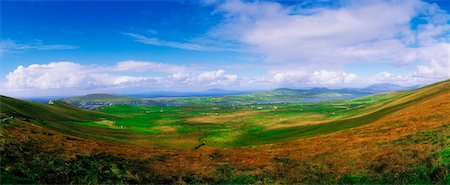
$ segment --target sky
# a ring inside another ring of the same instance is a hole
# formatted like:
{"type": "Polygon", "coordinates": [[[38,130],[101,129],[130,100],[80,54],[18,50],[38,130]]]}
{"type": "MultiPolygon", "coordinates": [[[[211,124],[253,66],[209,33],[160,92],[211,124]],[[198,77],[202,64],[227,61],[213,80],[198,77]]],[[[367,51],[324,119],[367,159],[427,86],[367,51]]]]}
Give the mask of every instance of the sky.
{"type": "Polygon", "coordinates": [[[131,94],[158,91],[202,91],[216,88],[234,90],[265,90],[284,87],[295,88],[327,87],[331,88],[360,87],[381,83],[392,83],[405,86],[428,84],[450,78],[450,1],[446,0],[323,0],[255,1],[227,0],[179,1],[175,0],[161,1],[36,1],[0,1],[0,94],[17,97],[64,96],[98,93],[131,94]]]}

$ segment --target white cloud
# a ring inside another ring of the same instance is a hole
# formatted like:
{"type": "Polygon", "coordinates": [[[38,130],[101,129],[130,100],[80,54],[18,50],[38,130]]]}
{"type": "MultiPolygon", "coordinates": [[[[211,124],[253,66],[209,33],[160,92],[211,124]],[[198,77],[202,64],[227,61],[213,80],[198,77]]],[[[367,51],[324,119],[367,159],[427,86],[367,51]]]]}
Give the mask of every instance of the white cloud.
{"type": "Polygon", "coordinates": [[[226,74],[224,70],[218,70],[214,71],[204,72],[199,75],[198,78],[200,81],[209,80],[219,79],[220,80],[226,80],[235,81],[237,79],[236,75],[232,75],[226,74]]]}
{"type": "Polygon", "coordinates": [[[372,77],[371,78],[372,83],[388,83],[386,82],[393,83],[398,83],[405,84],[405,82],[411,80],[412,77],[411,76],[407,76],[397,75],[387,72],[382,72],[377,74],[372,77]]]}
{"type": "Polygon", "coordinates": [[[150,45],[168,47],[187,50],[200,51],[224,51],[243,52],[239,45],[235,43],[217,39],[210,37],[198,37],[189,39],[189,41],[181,42],[170,41],[162,40],[158,38],[154,37],[148,37],[141,34],[133,33],[128,33],[126,32],[121,34],[128,36],[132,38],[137,42],[150,45]]]}
{"type": "Polygon", "coordinates": [[[123,76],[120,76],[113,78],[112,85],[119,86],[123,86],[125,85],[135,87],[146,86],[150,86],[155,85],[161,83],[162,79],[163,78],[157,77],[141,77],[123,76]]]}
{"type": "Polygon", "coordinates": [[[187,67],[182,66],[178,65],[166,64],[154,62],[141,61],[131,60],[126,60],[128,61],[123,61],[119,62],[116,66],[114,66],[113,70],[120,71],[132,71],[139,72],[152,71],[167,72],[174,73],[183,71],[187,70],[187,67]]]}
{"type": "Polygon", "coordinates": [[[308,72],[303,70],[291,71],[272,71],[267,76],[254,77],[243,79],[235,74],[229,73],[222,69],[205,71],[185,68],[186,70],[179,71],[176,65],[170,65],[176,69],[172,70],[167,70],[165,75],[156,75],[149,73],[139,73],[141,76],[131,75],[136,73],[136,67],[140,67],[145,68],[150,65],[147,70],[153,71],[161,69],[155,69],[153,65],[160,66],[169,64],[164,64],[148,62],[137,62],[133,61],[129,68],[123,67],[127,62],[120,62],[114,66],[91,65],[84,65],[72,62],[54,62],[46,64],[34,64],[27,66],[19,66],[13,71],[6,76],[6,82],[2,85],[3,93],[17,95],[26,95],[30,96],[39,93],[47,95],[56,94],[71,94],[79,92],[88,93],[97,92],[103,90],[107,92],[113,92],[118,89],[125,90],[123,89],[134,90],[140,92],[160,90],[179,90],[183,91],[200,90],[211,88],[218,88],[240,89],[280,87],[292,85],[296,86],[339,85],[352,83],[358,78],[355,74],[338,71],[332,71],[320,70],[312,72],[308,72]]]}
{"type": "Polygon", "coordinates": [[[302,82],[310,75],[304,71],[289,71],[285,72],[272,72],[272,74],[271,78],[274,82],[281,83],[287,83],[302,82]]]}
{"type": "Polygon", "coordinates": [[[127,82],[136,82],[149,80],[144,78],[135,78],[124,76],[114,76],[103,71],[97,66],[85,65],[81,65],[77,63],[69,62],[54,62],[47,64],[34,64],[27,67],[20,65],[14,71],[9,73],[6,77],[7,82],[3,85],[6,89],[14,91],[33,90],[71,89],[92,89],[105,87],[123,84],[127,82]]]}
{"type": "MultiPolygon", "coordinates": [[[[54,62],[46,64],[35,64],[27,66],[19,66],[7,75],[6,81],[2,86],[2,93],[15,96],[58,95],[67,95],[98,92],[127,92],[132,93],[167,90],[188,91],[212,88],[245,89],[266,89],[282,87],[300,88],[322,86],[333,87],[343,87],[365,85],[377,83],[395,83],[403,85],[409,85],[424,84],[448,78],[450,74],[448,63],[433,62],[429,64],[419,65],[415,71],[405,74],[395,74],[384,72],[378,74],[366,80],[355,74],[342,71],[324,70],[316,70],[312,71],[307,69],[271,71],[267,75],[241,78],[237,75],[221,69],[205,71],[187,68],[183,71],[173,70],[164,71],[166,74],[153,75],[149,73],[137,73],[141,76],[136,76],[134,67],[126,68],[119,68],[123,62],[111,66],[91,65],[84,65],[72,62],[54,62]]],[[[136,66],[147,64],[168,65],[148,62],[138,62],[136,66]]],[[[154,67],[148,67],[147,71],[155,71],[154,67]]]]}
{"type": "Polygon", "coordinates": [[[409,72],[405,74],[394,74],[387,72],[382,72],[375,75],[369,78],[369,83],[394,83],[404,85],[408,85],[427,84],[442,80],[449,79],[450,77],[450,45],[440,45],[439,47],[435,47],[427,48],[416,54],[416,57],[424,57],[423,55],[430,55],[428,56],[424,56],[430,58],[430,61],[425,64],[418,65],[414,71],[409,72]]]}
{"type": "MultiPolygon", "coordinates": [[[[183,42],[167,41],[134,33],[123,33],[139,42],[152,45],[199,51],[236,51],[229,48],[246,48],[247,53],[255,58],[278,63],[261,63],[260,69],[268,69],[267,74],[260,74],[244,78],[223,69],[231,69],[222,66],[207,70],[186,66],[135,60],[122,61],[110,66],[94,65],[83,65],[71,62],[59,62],[21,66],[9,74],[3,87],[9,90],[23,91],[65,89],[136,88],[158,90],[162,88],[181,90],[193,90],[214,87],[235,89],[242,88],[258,88],[321,86],[352,86],[356,84],[381,83],[398,83],[404,85],[413,85],[423,83],[429,83],[450,78],[450,34],[449,15],[435,5],[418,0],[378,1],[344,1],[335,7],[326,7],[306,8],[299,6],[287,6],[274,2],[229,0],[209,2],[209,6],[216,6],[216,12],[222,12],[226,19],[208,32],[207,36],[183,42]],[[367,64],[390,61],[396,69],[386,69],[371,77],[365,77],[366,69],[360,68],[357,74],[338,70],[345,69],[344,65],[367,64]],[[393,73],[404,66],[413,70],[401,74],[393,73]]],[[[19,44],[9,40],[0,42],[0,53],[24,50],[74,49],[74,46],[62,45],[48,45],[38,42],[30,44],[19,44]]]]}
{"type": "Polygon", "coordinates": [[[369,78],[368,83],[372,84],[385,83],[391,83],[406,86],[421,85],[428,84],[432,82],[437,81],[436,79],[424,78],[417,76],[413,73],[409,73],[400,75],[401,74],[395,74],[387,72],[381,72],[369,78]]]}
{"type": "MultiPolygon", "coordinates": [[[[248,46],[250,52],[265,56],[265,60],[283,63],[297,63],[298,66],[313,65],[325,68],[347,65],[354,63],[369,63],[389,61],[399,68],[418,62],[424,63],[414,72],[414,76],[424,75],[429,76],[433,74],[430,78],[441,79],[449,78],[448,72],[449,54],[450,27],[448,23],[450,16],[436,5],[417,0],[382,1],[342,1],[338,7],[324,7],[306,8],[298,6],[284,6],[275,2],[267,2],[259,1],[253,2],[234,0],[230,0],[219,4],[216,11],[224,13],[226,20],[211,31],[210,36],[227,40],[237,41],[248,46]]],[[[298,74],[287,73],[278,78],[297,78],[298,74]]]]}
{"type": "Polygon", "coordinates": [[[242,82],[243,85],[255,87],[271,88],[284,87],[298,88],[320,86],[353,86],[351,83],[357,82],[360,78],[357,74],[340,71],[318,70],[315,71],[299,70],[286,70],[282,71],[271,71],[268,75],[244,80],[242,82]]]}
{"type": "MultiPolygon", "coordinates": [[[[419,63],[414,70],[404,74],[396,75],[389,73],[382,73],[368,79],[373,82],[397,82],[407,84],[429,83],[450,78],[449,56],[450,50],[450,15],[435,4],[424,2],[419,0],[377,1],[339,1],[337,6],[329,7],[303,7],[299,5],[286,6],[276,2],[228,0],[217,4],[216,11],[225,14],[225,20],[211,31],[210,35],[216,38],[240,42],[248,47],[249,51],[264,56],[266,61],[280,62],[282,65],[296,63],[298,67],[305,66],[319,66],[324,69],[357,63],[367,64],[390,61],[396,68],[408,67],[415,68],[410,65],[419,63]]],[[[272,77],[261,77],[258,81],[270,81],[287,83],[324,84],[346,83],[355,79],[357,75],[344,72],[329,72],[321,70],[311,73],[293,71],[274,73],[272,77]]],[[[361,69],[360,73],[364,73],[365,69],[361,69]]]]}
{"type": "Polygon", "coordinates": [[[315,71],[312,75],[310,79],[310,83],[313,84],[327,85],[346,84],[350,83],[356,80],[357,80],[358,76],[356,74],[343,72],[341,71],[332,71],[318,70],[320,71],[315,71]]]}
{"type": "Polygon", "coordinates": [[[175,82],[179,83],[183,85],[200,86],[218,86],[216,85],[224,86],[233,84],[238,82],[238,76],[234,74],[229,74],[224,71],[225,70],[220,69],[219,70],[209,71],[189,73],[184,72],[172,74],[171,79],[175,82]]]}
{"type": "Polygon", "coordinates": [[[2,86],[3,93],[11,95],[16,95],[33,96],[40,93],[46,95],[51,95],[72,94],[81,92],[86,93],[90,93],[99,91],[103,89],[107,92],[115,91],[113,89],[133,89],[141,92],[150,91],[161,90],[162,88],[180,90],[184,87],[188,87],[191,89],[199,89],[220,86],[229,85],[238,81],[238,75],[226,73],[224,70],[204,71],[199,71],[192,69],[186,70],[187,68],[174,65],[150,62],[144,62],[130,61],[120,62],[113,66],[87,65],[82,65],[77,63],[64,61],[65,62],[54,62],[46,64],[34,64],[27,66],[20,65],[6,76],[6,81],[2,86]],[[167,73],[166,75],[156,75],[149,73],[142,74],[142,76],[131,75],[136,72],[161,71],[167,73]],[[123,72],[131,74],[125,76],[123,72]],[[136,70],[139,68],[143,70],[136,70]]]}
{"type": "Polygon", "coordinates": [[[253,51],[265,55],[271,60],[291,60],[300,59],[320,61],[329,61],[341,56],[335,51],[351,46],[376,40],[393,38],[409,29],[409,22],[418,12],[420,7],[425,5],[419,1],[412,0],[408,1],[398,1],[394,3],[383,1],[375,1],[368,3],[353,4],[334,9],[329,8],[311,9],[294,9],[294,7],[284,7],[277,3],[265,2],[257,2],[227,1],[219,6],[218,11],[224,12],[228,17],[226,22],[213,31],[213,35],[234,39],[253,47],[253,51]]]}
{"type": "Polygon", "coordinates": [[[187,70],[187,68],[182,66],[152,62],[138,61],[129,60],[120,62],[113,66],[87,65],[82,65],[77,63],[64,61],[62,62],[54,62],[46,64],[33,64],[26,67],[20,65],[6,76],[6,83],[2,86],[9,91],[25,91],[61,89],[66,90],[72,89],[75,90],[92,90],[100,88],[110,88],[143,87],[155,87],[158,85],[164,85],[162,76],[147,76],[152,72],[162,72],[170,74],[187,70]],[[146,76],[136,76],[124,75],[121,73],[134,73],[137,72],[146,73],[146,76]]]}
{"type": "Polygon", "coordinates": [[[134,33],[122,33],[125,35],[131,37],[135,39],[135,41],[140,42],[146,44],[158,46],[162,46],[189,50],[203,51],[210,50],[217,50],[216,48],[208,47],[197,44],[191,43],[187,43],[168,41],[160,40],[160,39],[152,37],[146,37],[146,36],[134,33]]]}
{"type": "Polygon", "coordinates": [[[0,41],[0,56],[1,56],[7,53],[12,53],[20,51],[31,50],[60,50],[77,49],[78,47],[77,46],[58,44],[44,44],[40,41],[33,42],[29,43],[16,43],[15,41],[11,40],[2,40],[4,41],[0,41]]]}

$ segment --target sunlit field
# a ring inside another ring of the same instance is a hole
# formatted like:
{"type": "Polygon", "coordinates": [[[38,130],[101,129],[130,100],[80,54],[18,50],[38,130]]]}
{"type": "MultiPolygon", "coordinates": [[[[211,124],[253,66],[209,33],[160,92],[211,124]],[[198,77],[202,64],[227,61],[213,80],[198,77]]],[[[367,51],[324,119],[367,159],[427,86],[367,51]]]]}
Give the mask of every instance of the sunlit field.
{"type": "Polygon", "coordinates": [[[353,99],[308,103],[228,105],[197,104],[181,106],[153,105],[134,106],[130,105],[114,105],[101,108],[100,112],[80,109],[60,102],[49,105],[34,103],[2,97],[2,178],[8,182],[51,182],[94,183],[233,183],[364,183],[445,183],[449,181],[450,136],[449,117],[450,83],[446,81],[417,90],[380,94],[353,99]],[[28,113],[36,115],[31,120],[28,113]]]}
{"type": "Polygon", "coordinates": [[[154,144],[155,146],[173,148],[181,147],[187,149],[203,143],[211,147],[227,147],[246,146],[281,142],[323,134],[366,124],[369,121],[360,122],[354,117],[363,113],[375,118],[372,114],[389,102],[399,97],[409,94],[410,92],[403,93],[389,93],[347,100],[341,100],[311,103],[256,104],[245,105],[233,104],[224,105],[218,104],[204,104],[200,103],[182,106],[149,105],[145,106],[117,105],[104,107],[99,111],[121,117],[117,119],[105,119],[94,122],[73,122],[80,125],[100,127],[114,129],[129,130],[134,132],[148,135],[148,144],[154,144]],[[354,120],[354,125],[338,124],[342,120],[354,120]],[[291,134],[296,131],[302,134],[291,134]]]}
{"type": "Polygon", "coordinates": [[[450,0],[163,0],[0,0],[0,185],[7,184],[143,184],[166,185],[214,184],[237,185],[258,184],[317,185],[322,184],[393,185],[450,184],[450,0]]]}

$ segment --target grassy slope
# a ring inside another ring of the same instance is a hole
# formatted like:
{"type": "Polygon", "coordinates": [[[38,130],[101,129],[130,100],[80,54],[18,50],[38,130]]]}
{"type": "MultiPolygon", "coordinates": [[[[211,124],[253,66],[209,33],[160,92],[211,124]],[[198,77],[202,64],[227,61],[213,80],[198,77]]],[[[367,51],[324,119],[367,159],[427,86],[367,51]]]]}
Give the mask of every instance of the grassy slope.
{"type": "Polygon", "coordinates": [[[377,184],[429,184],[433,183],[448,184],[450,177],[450,126],[450,85],[447,81],[405,94],[401,97],[382,106],[388,107],[405,104],[402,108],[382,115],[383,119],[378,119],[372,123],[354,128],[280,144],[230,149],[216,149],[205,147],[193,151],[154,149],[106,145],[84,140],[68,140],[64,135],[15,119],[12,124],[2,121],[0,132],[2,161],[0,170],[2,183],[84,183],[218,183],[237,184],[260,183],[277,184],[281,183],[290,184],[302,183],[311,184],[323,183],[328,184],[340,183],[377,184]],[[99,150],[108,154],[99,154],[99,150]],[[71,157],[60,157],[67,155],[71,157]]]}
{"type": "Polygon", "coordinates": [[[313,184],[321,183],[330,184],[338,183],[377,184],[450,184],[450,116],[450,82],[446,81],[420,89],[391,102],[397,105],[404,103],[408,105],[388,114],[384,114],[382,118],[363,126],[285,143],[231,151],[225,156],[237,156],[231,159],[238,169],[258,168],[271,169],[266,171],[265,176],[269,178],[285,177],[281,182],[292,184],[300,183],[313,184]]]}
{"type": "Polygon", "coordinates": [[[53,121],[88,121],[97,120],[101,118],[110,118],[114,116],[99,112],[97,112],[79,108],[59,101],[55,101],[53,105],[49,105],[36,102],[33,102],[15,99],[4,96],[0,96],[0,116],[3,117],[11,116],[27,118],[38,120],[53,121]]]}
{"type": "MultiPolygon", "coordinates": [[[[258,105],[266,108],[263,110],[258,110],[250,108],[254,105],[242,105],[236,109],[232,105],[196,106],[169,107],[157,105],[136,106],[126,105],[117,105],[105,107],[100,111],[115,115],[129,116],[127,118],[119,119],[112,125],[108,125],[101,122],[77,122],[81,125],[131,130],[140,133],[151,134],[147,137],[145,145],[154,144],[164,147],[172,147],[173,143],[189,140],[199,140],[207,142],[209,146],[220,147],[240,146],[232,143],[240,143],[239,137],[248,133],[254,132],[258,133],[262,130],[271,129],[274,127],[295,127],[295,125],[303,125],[313,122],[324,122],[351,117],[382,106],[385,101],[398,97],[396,93],[376,95],[352,100],[340,100],[327,102],[313,103],[277,104],[278,109],[273,109],[271,105],[258,105]],[[346,105],[353,100],[350,110],[340,108],[341,104],[346,105]],[[160,113],[160,108],[165,111],[160,113]],[[299,111],[301,107],[305,111],[299,111]],[[331,116],[333,112],[338,113],[331,116]]],[[[190,141],[191,145],[181,145],[185,148],[192,148],[199,143],[190,141]]],[[[259,144],[264,142],[259,141],[254,143],[242,143],[246,145],[259,144]]],[[[268,142],[275,142],[278,140],[272,140],[268,142]]]]}
{"type": "Polygon", "coordinates": [[[86,134],[92,133],[91,129],[113,140],[147,146],[169,148],[181,148],[188,149],[197,146],[199,142],[204,142],[213,147],[235,147],[287,142],[302,138],[325,134],[360,126],[382,119],[386,116],[414,103],[447,91],[438,84],[433,86],[423,88],[419,90],[396,93],[374,95],[350,100],[338,100],[326,102],[314,103],[283,104],[277,105],[279,109],[271,109],[272,105],[260,105],[267,107],[263,111],[250,109],[251,105],[246,106],[242,105],[240,109],[233,110],[231,105],[215,106],[219,110],[214,110],[212,106],[204,106],[168,107],[156,105],[142,106],[120,105],[105,107],[102,111],[110,114],[127,117],[115,119],[113,125],[111,122],[87,121],[75,122],[84,130],[86,134]],[[340,108],[352,101],[352,109],[340,108]],[[213,113],[219,111],[219,116],[213,113]],[[163,114],[158,111],[164,109],[163,114]],[[124,133],[131,133],[125,137],[124,133]],[[300,106],[303,111],[299,112],[300,106]],[[422,93],[426,91],[431,93],[422,93]],[[144,113],[148,111],[153,113],[144,113]]]}
{"type": "Polygon", "coordinates": [[[449,93],[449,81],[446,81],[435,84],[416,90],[405,92],[395,99],[390,100],[382,107],[361,115],[346,119],[338,120],[320,124],[311,125],[280,129],[268,130],[263,130],[246,135],[236,141],[235,145],[249,145],[259,143],[284,142],[297,138],[308,137],[335,132],[338,131],[364,125],[380,120],[393,113],[400,110],[442,94],[449,93]]]}
{"type": "Polygon", "coordinates": [[[249,109],[249,106],[242,106],[242,111],[232,109],[226,106],[220,107],[220,110],[212,110],[220,112],[220,116],[213,115],[205,116],[200,114],[211,113],[211,109],[206,106],[195,107],[183,107],[139,106],[121,105],[103,108],[105,113],[77,108],[65,103],[57,102],[53,105],[49,105],[1,97],[2,114],[31,118],[44,126],[60,132],[86,138],[120,142],[156,147],[183,148],[192,148],[202,141],[213,147],[235,147],[287,142],[302,138],[316,136],[365,125],[380,120],[389,115],[404,108],[437,95],[448,91],[445,87],[448,81],[415,90],[392,94],[376,95],[349,100],[339,100],[327,102],[279,105],[280,109],[258,111],[249,109]],[[364,107],[348,110],[334,107],[338,104],[346,104],[351,101],[356,106],[363,102],[369,102],[364,107]],[[298,106],[302,106],[303,112],[298,112],[298,106]],[[162,107],[166,111],[162,113],[158,112],[162,107]],[[153,112],[147,115],[145,111],[153,112]]]}
{"type": "Polygon", "coordinates": [[[4,96],[0,96],[0,118],[6,118],[11,117],[23,119],[29,122],[49,129],[61,133],[83,138],[91,139],[110,142],[126,142],[129,138],[140,137],[133,132],[125,130],[121,130],[107,129],[95,127],[86,127],[75,124],[72,122],[85,122],[107,120],[115,120],[123,117],[117,116],[101,112],[83,109],[63,102],[56,101],[51,105],[21,100],[16,99],[4,96]]]}

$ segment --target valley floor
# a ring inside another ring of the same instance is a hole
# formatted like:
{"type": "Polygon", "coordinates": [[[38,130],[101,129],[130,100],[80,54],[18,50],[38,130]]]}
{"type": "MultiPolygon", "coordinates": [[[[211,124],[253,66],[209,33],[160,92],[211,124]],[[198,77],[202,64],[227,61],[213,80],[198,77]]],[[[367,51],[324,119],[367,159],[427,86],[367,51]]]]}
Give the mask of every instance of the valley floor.
{"type": "Polygon", "coordinates": [[[273,183],[291,184],[296,183],[316,184],[321,183],[355,183],[359,184],[376,183],[399,184],[450,183],[450,105],[450,81],[445,81],[418,90],[365,97],[351,100],[340,100],[317,103],[304,103],[271,105],[219,106],[210,105],[178,107],[142,106],[117,106],[105,107],[100,113],[72,108],[62,109],[63,104],[54,106],[48,105],[43,106],[21,102],[13,104],[11,99],[2,98],[1,142],[1,184],[32,183],[152,183],[156,184],[177,183],[226,183],[230,184],[273,183]],[[42,109],[51,112],[64,110],[66,116],[57,119],[50,116],[25,113],[42,109]],[[81,111],[88,117],[82,117],[71,113],[81,111]]]}

